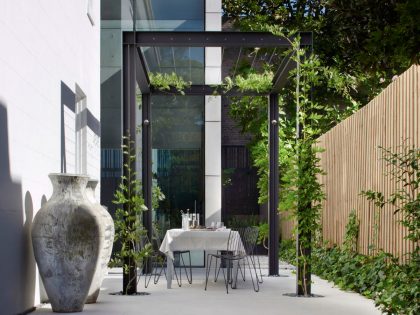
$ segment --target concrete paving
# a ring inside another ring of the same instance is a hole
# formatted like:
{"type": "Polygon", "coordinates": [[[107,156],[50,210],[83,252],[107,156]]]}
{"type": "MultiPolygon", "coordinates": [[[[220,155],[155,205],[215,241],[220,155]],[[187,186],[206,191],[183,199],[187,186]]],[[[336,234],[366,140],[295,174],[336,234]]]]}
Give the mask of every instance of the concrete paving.
{"type": "MultiPolygon", "coordinates": [[[[320,278],[313,276],[312,292],[323,297],[303,298],[289,297],[282,294],[295,292],[296,279],[291,266],[280,264],[280,277],[263,277],[264,281],[258,293],[254,291],[248,274],[246,281],[238,281],[238,288],[226,294],[223,278],[216,282],[210,282],[206,292],[204,288],[205,279],[204,268],[193,269],[193,284],[188,284],[184,278],[183,286],[179,288],[174,280],[172,289],[166,289],[166,281],[163,276],[156,286],[152,283],[145,290],[143,277],[139,282],[138,291],[151,293],[150,295],[140,296],[120,296],[110,295],[110,293],[120,291],[122,286],[122,275],[119,270],[113,269],[104,281],[97,303],[85,305],[83,314],[120,315],[142,314],[153,315],[179,314],[184,315],[218,315],[229,314],[252,315],[289,315],[330,315],[365,315],[382,314],[375,307],[373,301],[367,299],[356,293],[342,291],[320,278]]],[[[52,314],[52,310],[47,303],[38,307],[34,314],[52,314]]],[[[263,268],[263,275],[267,275],[267,270],[263,268]]],[[[263,267],[267,265],[264,260],[263,267]]]]}

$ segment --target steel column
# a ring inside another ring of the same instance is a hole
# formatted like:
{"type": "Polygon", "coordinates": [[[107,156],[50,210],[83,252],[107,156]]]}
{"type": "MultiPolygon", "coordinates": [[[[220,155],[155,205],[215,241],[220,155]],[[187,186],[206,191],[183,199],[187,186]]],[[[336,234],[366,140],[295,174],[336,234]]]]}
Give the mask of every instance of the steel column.
{"type": "MultiPolygon", "coordinates": [[[[311,208],[311,203],[306,204],[299,202],[300,198],[298,196],[298,203],[297,207],[298,215],[297,221],[296,242],[297,267],[296,270],[296,296],[311,296],[311,263],[304,266],[302,262],[304,256],[310,261],[311,257],[311,247],[310,243],[312,236],[311,231],[302,231],[302,212],[306,209],[311,208]],[[302,238],[309,241],[309,245],[303,246],[302,238]]],[[[308,161],[302,161],[302,156],[299,151],[300,168],[298,171],[299,176],[303,176],[308,170],[307,165],[312,162],[308,161]]],[[[299,123],[298,125],[297,136],[299,140],[303,137],[302,130],[302,124],[299,123]]],[[[298,187],[298,194],[303,193],[304,187],[298,187]]]]}
{"type": "MultiPolygon", "coordinates": [[[[311,208],[311,203],[304,204],[298,201],[298,214],[296,238],[297,265],[296,272],[296,296],[312,296],[311,289],[311,269],[312,235],[312,231],[302,231],[302,211],[311,208]],[[305,256],[309,262],[305,267],[301,262],[305,256]],[[308,244],[305,247],[301,239],[306,239],[308,244]]],[[[308,171],[307,167],[313,161],[302,160],[304,157],[298,153],[301,166],[299,170],[299,176],[303,176],[308,171]]],[[[299,140],[303,138],[303,126],[298,119],[297,124],[296,136],[299,140]]],[[[311,32],[309,49],[306,53],[306,58],[309,58],[313,49],[313,35],[311,32]]],[[[300,113],[300,107],[297,103],[296,116],[299,117],[300,113]]],[[[306,188],[303,187],[298,187],[298,195],[306,188]]],[[[311,102],[313,99],[313,89],[311,86],[310,96],[311,102]]],[[[298,67],[298,73],[300,70],[298,67]]],[[[309,116],[311,113],[307,113],[309,116]]]]}
{"type": "Polygon", "coordinates": [[[135,63],[136,55],[136,50],[135,45],[129,45],[127,44],[123,46],[123,116],[123,124],[122,131],[124,136],[130,135],[131,140],[135,142],[136,126],[136,67],[135,63]]]}
{"type": "MultiPolygon", "coordinates": [[[[312,296],[311,287],[311,262],[310,264],[312,250],[311,245],[311,241],[312,235],[311,231],[302,231],[302,213],[305,209],[309,209],[312,206],[310,202],[305,204],[300,201],[300,197],[298,197],[298,212],[296,238],[296,258],[297,262],[296,271],[296,296],[312,296]],[[303,262],[304,258],[310,262],[305,266],[303,262]],[[303,238],[306,242],[302,242],[303,238]]],[[[300,160],[299,175],[297,176],[304,176],[308,171],[307,166],[312,161],[303,161],[302,158],[307,158],[302,156],[299,151],[298,159],[300,160]]],[[[297,135],[300,140],[303,137],[302,130],[302,124],[298,125],[297,135]]],[[[298,187],[298,194],[303,193],[304,187],[298,187]]]]}
{"type": "Polygon", "coordinates": [[[152,237],[152,153],[151,122],[151,94],[142,94],[142,163],[142,178],[143,196],[145,204],[148,210],[143,213],[143,226],[147,229],[149,238],[151,241],[152,237]]]}
{"type": "Polygon", "coordinates": [[[273,93],[269,95],[269,164],[269,202],[268,206],[269,210],[269,252],[268,250],[269,258],[269,276],[279,276],[279,216],[278,212],[279,192],[279,123],[278,125],[279,115],[278,94],[273,93]]]}
{"type": "MultiPolygon", "coordinates": [[[[304,234],[299,228],[301,224],[298,219],[298,224],[296,240],[297,262],[298,260],[296,271],[296,296],[312,296],[311,289],[311,263],[307,264],[305,269],[302,263],[300,263],[302,256],[306,257],[309,261],[311,258],[311,247],[302,247],[301,238],[305,238],[308,240],[310,240],[312,236],[310,230],[304,234]]],[[[300,207],[297,211],[301,211],[300,207]]],[[[308,204],[307,207],[311,207],[308,204]]]]}
{"type": "MultiPolygon", "coordinates": [[[[135,64],[136,52],[136,48],[134,44],[124,44],[123,47],[123,111],[122,134],[128,138],[127,141],[133,141],[133,146],[135,149],[136,115],[135,117],[136,101],[136,69],[135,64]]],[[[137,291],[137,284],[136,280],[132,281],[137,277],[135,261],[128,258],[123,262],[129,266],[128,273],[123,273],[123,289],[125,290],[124,294],[135,294],[137,291]]],[[[128,178],[127,169],[123,167],[123,175],[128,178]]],[[[129,163],[127,158],[124,154],[124,164],[129,163]]],[[[135,163],[132,163],[131,168],[135,171],[135,163]]]]}

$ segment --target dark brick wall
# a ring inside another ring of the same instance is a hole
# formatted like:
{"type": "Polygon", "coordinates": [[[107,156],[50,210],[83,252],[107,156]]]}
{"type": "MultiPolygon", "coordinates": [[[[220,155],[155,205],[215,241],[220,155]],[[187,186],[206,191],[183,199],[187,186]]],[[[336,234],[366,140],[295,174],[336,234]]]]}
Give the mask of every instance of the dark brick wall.
{"type": "Polygon", "coordinates": [[[241,133],[241,130],[229,115],[230,106],[229,99],[223,96],[222,101],[222,146],[244,146],[248,144],[251,139],[251,135],[245,135],[241,133]]]}
{"type": "Polygon", "coordinates": [[[251,139],[251,136],[242,134],[241,130],[233,120],[229,117],[229,99],[223,96],[222,101],[222,169],[226,170],[230,169],[234,171],[227,176],[230,178],[230,184],[223,186],[222,195],[222,219],[228,221],[234,216],[245,217],[252,215],[259,215],[258,194],[257,184],[258,176],[255,168],[252,167],[249,151],[246,146],[251,139]]]}

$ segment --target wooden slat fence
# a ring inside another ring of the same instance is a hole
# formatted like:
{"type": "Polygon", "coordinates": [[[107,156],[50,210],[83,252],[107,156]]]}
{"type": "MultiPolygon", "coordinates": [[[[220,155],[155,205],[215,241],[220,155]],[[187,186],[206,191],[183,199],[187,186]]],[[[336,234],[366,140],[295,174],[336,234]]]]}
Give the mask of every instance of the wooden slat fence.
{"type": "MultiPolygon", "coordinates": [[[[360,221],[360,227],[358,247],[360,253],[371,254],[371,245],[400,257],[404,260],[403,255],[409,252],[414,248],[414,244],[404,239],[408,231],[398,222],[403,217],[401,213],[393,214],[395,208],[387,205],[380,211],[375,220],[375,209],[373,205],[360,195],[360,191],[370,189],[383,192],[387,197],[395,189],[395,185],[383,174],[386,170],[384,161],[380,160],[381,154],[378,146],[395,149],[403,144],[420,147],[420,93],[420,66],[414,65],[401,75],[367,105],[319,138],[319,146],[326,150],[320,154],[322,168],[328,173],[320,179],[326,193],[326,199],[323,204],[322,219],[323,238],[331,244],[341,245],[344,239],[345,228],[351,210],[355,209],[360,221]]],[[[282,222],[282,226],[285,231],[289,231],[292,222],[282,222]]],[[[283,239],[292,236],[282,233],[283,239]]]]}
{"type": "Polygon", "coordinates": [[[280,236],[282,240],[288,240],[294,238],[293,232],[294,233],[295,220],[293,220],[293,218],[290,213],[286,212],[282,212],[281,214],[280,212],[280,236]]]}

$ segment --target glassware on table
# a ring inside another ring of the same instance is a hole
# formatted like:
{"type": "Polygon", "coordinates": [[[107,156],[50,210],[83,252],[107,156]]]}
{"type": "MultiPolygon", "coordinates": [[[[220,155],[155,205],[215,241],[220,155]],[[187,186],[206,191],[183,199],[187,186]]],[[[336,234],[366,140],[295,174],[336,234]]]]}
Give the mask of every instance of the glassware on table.
{"type": "Polygon", "coordinates": [[[200,224],[199,214],[195,213],[190,216],[192,216],[191,227],[194,228],[199,228],[200,224]]]}
{"type": "Polygon", "coordinates": [[[190,228],[190,221],[189,214],[187,213],[183,214],[182,215],[182,229],[185,230],[189,230],[190,228]]]}
{"type": "Polygon", "coordinates": [[[222,222],[217,222],[216,227],[217,228],[219,229],[224,227],[224,223],[222,222]]]}
{"type": "Polygon", "coordinates": [[[196,219],[195,218],[195,214],[191,214],[190,219],[190,228],[194,228],[195,227],[195,223],[196,219]]]}

